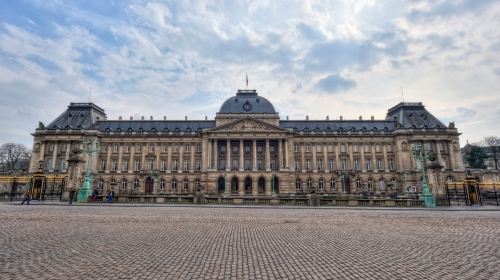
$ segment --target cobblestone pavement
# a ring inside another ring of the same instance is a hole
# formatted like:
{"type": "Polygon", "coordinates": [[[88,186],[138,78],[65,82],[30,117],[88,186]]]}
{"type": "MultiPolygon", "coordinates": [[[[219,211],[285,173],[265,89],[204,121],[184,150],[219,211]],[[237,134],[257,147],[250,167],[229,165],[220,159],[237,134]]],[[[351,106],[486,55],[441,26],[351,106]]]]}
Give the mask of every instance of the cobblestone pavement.
{"type": "Polygon", "coordinates": [[[39,205],[22,206],[0,203],[0,279],[500,279],[500,212],[436,211],[361,210],[355,209],[306,209],[173,207],[143,207],[61,206],[39,205]]]}

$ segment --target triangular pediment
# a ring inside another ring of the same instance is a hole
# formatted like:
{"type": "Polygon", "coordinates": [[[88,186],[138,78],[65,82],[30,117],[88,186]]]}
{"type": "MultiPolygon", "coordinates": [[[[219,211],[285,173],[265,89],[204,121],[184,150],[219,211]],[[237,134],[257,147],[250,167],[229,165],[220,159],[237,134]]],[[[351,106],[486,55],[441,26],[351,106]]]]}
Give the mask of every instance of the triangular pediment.
{"type": "Polygon", "coordinates": [[[271,133],[275,132],[279,133],[288,132],[288,130],[279,127],[257,119],[251,118],[245,118],[243,119],[237,120],[227,123],[215,128],[210,130],[210,132],[262,132],[271,133]]]}

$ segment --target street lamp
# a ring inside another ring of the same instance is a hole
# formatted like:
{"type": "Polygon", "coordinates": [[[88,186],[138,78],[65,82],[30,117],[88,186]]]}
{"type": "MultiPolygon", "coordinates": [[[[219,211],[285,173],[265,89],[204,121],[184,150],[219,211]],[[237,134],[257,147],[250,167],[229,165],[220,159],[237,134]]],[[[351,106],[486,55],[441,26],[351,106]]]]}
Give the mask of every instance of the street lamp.
{"type": "Polygon", "coordinates": [[[82,144],[86,145],[86,152],[88,156],[87,158],[86,169],[86,174],[84,178],[84,181],[80,190],[78,193],[77,200],[79,202],[87,202],[89,195],[90,197],[92,187],[91,186],[92,179],[91,174],[91,164],[92,154],[99,151],[99,141],[97,138],[94,143],[94,141],[89,139],[90,140],[83,141],[82,144]],[[95,142],[95,146],[94,148],[94,144],[95,142]]]}
{"type": "Polygon", "coordinates": [[[430,151],[425,149],[421,143],[417,143],[411,150],[413,155],[418,163],[418,167],[420,170],[422,181],[421,179],[422,191],[422,197],[424,201],[425,206],[429,208],[433,208],[437,206],[436,205],[435,199],[429,189],[425,172],[425,159],[429,159],[430,151]]]}

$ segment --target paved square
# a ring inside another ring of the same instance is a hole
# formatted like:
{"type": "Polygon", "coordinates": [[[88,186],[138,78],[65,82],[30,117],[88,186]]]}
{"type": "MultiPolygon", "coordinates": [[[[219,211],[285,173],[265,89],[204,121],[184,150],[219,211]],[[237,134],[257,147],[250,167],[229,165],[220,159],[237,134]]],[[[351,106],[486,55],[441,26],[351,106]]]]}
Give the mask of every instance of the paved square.
{"type": "Polygon", "coordinates": [[[19,206],[0,203],[0,279],[261,279],[500,279],[500,211],[463,211],[302,209],[182,207],[78,206],[51,206],[45,205],[19,206]]]}

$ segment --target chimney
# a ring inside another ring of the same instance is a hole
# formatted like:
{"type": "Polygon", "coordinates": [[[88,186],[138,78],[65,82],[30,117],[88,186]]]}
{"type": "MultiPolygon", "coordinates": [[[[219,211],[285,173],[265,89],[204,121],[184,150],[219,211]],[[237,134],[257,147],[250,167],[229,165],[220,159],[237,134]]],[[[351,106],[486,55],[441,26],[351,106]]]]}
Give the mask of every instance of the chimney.
{"type": "Polygon", "coordinates": [[[119,116],[119,120],[121,121],[122,120],[122,116],[119,116]]]}
{"type": "Polygon", "coordinates": [[[371,116],[371,120],[373,121],[374,120],[374,116],[371,116]]]}
{"type": "Polygon", "coordinates": [[[141,116],[141,120],[144,121],[144,116],[141,116]]]}
{"type": "Polygon", "coordinates": [[[188,120],[188,116],[185,116],[185,120],[188,120]]]}
{"type": "Polygon", "coordinates": [[[205,116],[205,120],[208,120],[208,118],[209,117],[205,116]]]}
{"type": "Polygon", "coordinates": [[[130,116],[130,120],[133,120],[133,116],[130,116]]]}
{"type": "Polygon", "coordinates": [[[153,120],[153,116],[150,116],[150,120],[153,120]]]}
{"type": "Polygon", "coordinates": [[[289,120],[289,116],[286,116],[286,120],[289,120]]]}
{"type": "Polygon", "coordinates": [[[359,120],[362,120],[362,116],[359,116],[359,120]]]}
{"type": "Polygon", "coordinates": [[[167,117],[165,116],[164,115],[163,120],[167,120],[167,117]]]}
{"type": "Polygon", "coordinates": [[[306,116],[306,120],[309,120],[309,116],[307,114],[306,116]]]}
{"type": "Polygon", "coordinates": [[[341,115],[340,118],[341,122],[343,119],[343,117],[341,115]]]}
{"type": "Polygon", "coordinates": [[[329,116],[327,114],[326,118],[327,122],[329,120],[329,116]]]}

